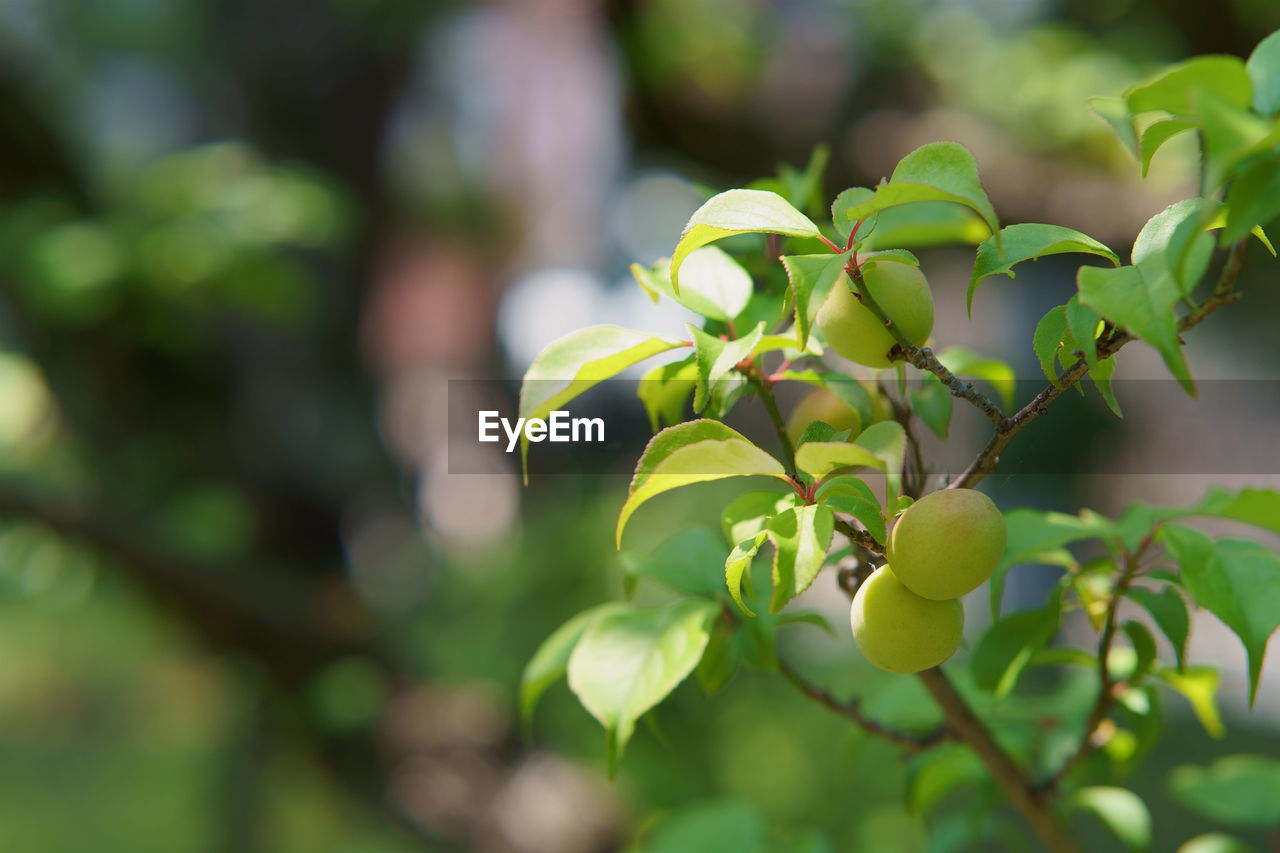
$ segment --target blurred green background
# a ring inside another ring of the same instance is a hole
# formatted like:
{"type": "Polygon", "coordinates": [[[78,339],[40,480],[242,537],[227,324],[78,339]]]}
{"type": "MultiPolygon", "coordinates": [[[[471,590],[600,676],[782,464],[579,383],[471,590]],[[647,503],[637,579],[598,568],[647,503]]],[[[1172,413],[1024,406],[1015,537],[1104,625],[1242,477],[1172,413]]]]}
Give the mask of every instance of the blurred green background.
{"type": "MultiPolygon", "coordinates": [[[[1193,191],[1194,149],[1169,145],[1147,182],[1084,104],[1089,95],[1113,94],[1166,62],[1206,51],[1243,54],[1280,23],[1273,0],[1194,3],[1175,0],[623,0],[507,0],[475,5],[392,0],[8,0],[0,4],[0,670],[0,851],[521,851],[685,850],[940,851],[978,811],[954,807],[932,832],[902,804],[910,764],[774,680],[745,671],[712,698],[685,684],[634,740],[618,782],[603,779],[603,734],[562,685],[549,694],[526,741],[514,713],[520,670],[539,642],[572,613],[622,593],[610,536],[625,478],[551,476],[522,491],[506,458],[470,460],[493,475],[450,474],[444,414],[449,378],[517,380],[532,356],[556,335],[593,322],[678,330],[679,311],[650,305],[627,279],[627,265],[665,254],[706,188],[740,184],[829,146],[826,192],[879,180],[908,149],[941,138],[971,147],[1002,219],[1069,224],[1123,249],[1149,215],[1193,191]]],[[[968,252],[940,250],[924,257],[947,319],[938,331],[1035,370],[1029,342],[1034,319],[1073,290],[1069,272],[1049,262],[983,289],[984,320],[967,325],[960,310],[968,252]]],[[[1209,739],[1183,707],[1136,784],[1157,816],[1157,850],[1211,825],[1171,801],[1162,783],[1169,766],[1226,752],[1276,748],[1274,694],[1222,744],[1209,739]]],[[[922,719],[933,711],[911,683],[871,675],[847,641],[797,629],[786,652],[841,690],[856,688],[888,717],[922,719]]],[[[995,484],[1003,503],[1111,510],[1143,489],[1060,477],[995,484]]],[[[714,526],[723,495],[707,489],[668,501],[653,530],[692,515],[714,526]]],[[[991,817],[990,842],[1025,847],[1014,825],[991,817]]],[[[1222,327],[1205,330],[1204,359],[1232,343],[1222,327]]],[[[1250,356],[1253,367],[1278,363],[1272,339],[1250,356]]],[[[1090,697],[1058,684],[1054,702],[1090,697]]]]}

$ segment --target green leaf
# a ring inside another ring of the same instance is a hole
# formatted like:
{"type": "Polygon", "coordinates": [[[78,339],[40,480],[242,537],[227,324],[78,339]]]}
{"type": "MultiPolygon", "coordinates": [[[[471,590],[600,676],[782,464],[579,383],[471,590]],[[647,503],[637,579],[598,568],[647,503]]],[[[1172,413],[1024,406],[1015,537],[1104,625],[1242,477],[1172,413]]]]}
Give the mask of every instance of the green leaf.
{"type": "Polygon", "coordinates": [[[1055,356],[1060,346],[1063,334],[1067,329],[1066,306],[1058,306],[1047,312],[1038,323],[1033,335],[1033,348],[1042,370],[1051,383],[1058,387],[1059,380],[1055,364],[1055,356]]]}
{"type": "Polygon", "coordinates": [[[870,467],[882,472],[886,470],[886,464],[882,458],[868,448],[846,442],[821,442],[811,441],[800,446],[796,453],[797,468],[818,480],[824,479],[836,470],[853,467],[870,467]]]}
{"type": "Polygon", "coordinates": [[[1112,384],[1112,377],[1116,368],[1116,362],[1114,356],[1100,361],[1092,368],[1088,369],[1088,376],[1099,392],[1107,406],[1116,417],[1123,418],[1123,413],[1115,396],[1112,384]]]}
{"type": "Polygon", "coordinates": [[[754,491],[744,493],[738,496],[726,506],[721,515],[721,528],[729,544],[734,545],[764,530],[767,518],[794,505],[795,496],[793,492],[780,493],[773,491],[754,491]]]}
{"type": "Polygon", "coordinates": [[[1215,215],[1221,206],[1219,202],[1207,199],[1193,198],[1175,203],[1149,219],[1137,236],[1132,251],[1132,260],[1148,275],[1163,270],[1172,275],[1177,286],[1178,295],[1189,295],[1206,270],[1212,251],[1212,239],[1204,236],[1204,231],[1215,226],[1215,215]]]}
{"type": "Polygon", "coordinates": [[[1240,241],[1255,227],[1268,223],[1280,213],[1280,156],[1267,156],[1254,161],[1234,179],[1227,193],[1227,221],[1221,238],[1224,245],[1240,241]]]}
{"type": "Polygon", "coordinates": [[[991,579],[989,588],[991,612],[994,619],[999,616],[1005,574],[1013,565],[1044,560],[1047,556],[1071,543],[1104,536],[1111,531],[1111,523],[1101,516],[1083,513],[1079,516],[1023,508],[1004,513],[1007,534],[1005,554],[991,579]]]}
{"type": "Polygon", "coordinates": [[[844,266],[850,257],[847,253],[829,254],[782,256],[781,260],[788,276],[795,313],[798,344],[802,347],[806,344],[819,310],[829,294],[832,287],[843,274],[844,266]]]}
{"type": "Polygon", "coordinates": [[[528,727],[539,699],[551,685],[565,675],[571,654],[582,636],[595,621],[610,613],[622,610],[625,606],[614,601],[594,607],[574,616],[544,640],[526,666],[522,675],[520,691],[520,708],[523,724],[528,727]]]}
{"type": "Polygon", "coordinates": [[[994,235],[999,231],[998,218],[979,180],[976,162],[970,152],[959,144],[948,142],[926,144],[910,153],[899,162],[888,183],[878,186],[872,198],[860,204],[845,209],[842,214],[845,221],[864,219],[872,214],[895,206],[919,202],[950,202],[968,207],[980,216],[994,235]]]}
{"type": "MultiPolygon", "coordinates": [[[[538,355],[525,373],[520,394],[519,416],[523,418],[544,418],[597,383],[616,375],[628,367],[654,355],[681,346],[680,342],[610,325],[590,327],[573,332],[553,342],[538,355]]],[[[521,443],[522,462],[527,459],[528,441],[522,434],[521,443]]]]}
{"type": "Polygon", "coordinates": [[[1131,850],[1146,850],[1150,844],[1152,821],[1150,813],[1143,801],[1133,792],[1124,788],[1105,786],[1093,786],[1079,789],[1071,795],[1069,802],[1074,808],[1094,813],[1131,850]]]}
{"type": "Polygon", "coordinates": [[[644,407],[650,423],[651,430],[656,433],[665,425],[673,425],[684,421],[684,409],[696,386],[697,368],[693,356],[682,360],[658,366],[646,372],[637,388],[637,394],[644,407]]]}
{"type": "Polygon", "coordinates": [[[883,545],[887,540],[887,532],[883,508],[868,485],[860,479],[850,476],[833,477],[821,485],[816,492],[816,500],[828,506],[833,510],[851,515],[861,523],[878,543],[883,545]]]}
{"type": "Polygon", "coordinates": [[[709,527],[697,526],[681,530],[666,540],[652,553],[624,552],[620,559],[628,574],[634,577],[648,577],[674,590],[692,596],[717,597],[723,588],[721,570],[725,557],[725,547],[717,533],[709,527]]]}
{"type": "Polygon", "coordinates": [[[862,248],[869,250],[886,250],[894,248],[918,248],[945,245],[977,245],[990,236],[990,230],[984,221],[967,208],[946,202],[926,201],[886,209],[870,217],[867,224],[860,229],[858,236],[862,248]]]}
{"type": "Polygon", "coordinates": [[[1167,585],[1158,592],[1146,587],[1131,587],[1125,591],[1125,595],[1143,607],[1151,616],[1174,648],[1179,673],[1185,670],[1185,655],[1190,629],[1190,620],[1186,602],[1175,586],[1167,585]]]}
{"type": "Polygon", "coordinates": [[[1213,821],[1237,828],[1273,829],[1280,825],[1280,760],[1262,755],[1234,755],[1218,758],[1208,768],[1186,765],[1175,769],[1169,779],[1169,789],[1173,796],[1189,809],[1213,821]]]}
{"type": "Polygon", "coordinates": [[[1166,543],[1179,562],[1185,587],[1195,601],[1215,615],[1240,638],[1247,652],[1250,678],[1250,706],[1256,699],[1257,687],[1268,640],[1280,623],[1280,557],[1258,543],[1246,540],[1222,539],[1215,541],[1194,529],[1171,525],[1165,529],[1166,543]]]}
{"type": "Polygon", "coordinates": [[[1246,70],[1251,82],[1253,95],[1252,102],[1253,108],[1260,114],[1267,117],[1275,116],[1280,110],[1280,29],[1265,38],[1257,45],[1246,62],[1246,70]]]}
{"type": "Polygon", "coordinates": [[[715,420],[699,419],[667,428],[651,439],[639,461],[617,523],[616,540],[620,547],[626,523],[637,508],[650,498],[669,490],[692,484],[740,476],[766,476],[790,482],[781,463],[731,428],[715,420]]]}
{"type": "Polygon", "coordinates": [[[606,613],[588,627],[572,652],[568,666],[569,685],[587,710],[605,727],[608,761],[611,775],[615,773],[622,754],[639,717],[657,704],[694,670],[708,642],[710,622],[720,610],[717,603],[699,600],[686,600],[667,607],[652,609],[630,609],[606,613]]]}
{"type": "Polygon", "coordinates": [[[664,259],[651,268],[632,263],[631,271],[638,284],[656,302],[659,294],[665,295],[687,308],[705,317],[724,322],[732,320],[745,309],[753,290],[752,278],[741,265],[718,247],[708,246],[692,251],[685,260],[682,270],[682,289],[677,295],[671,283],[670,262],[664,259]]]}
{"type": "Polygon", "coordinates": [[[1085,355],[1086,362],[1091,368],[1097,364],[1097,352],[1096,341],[1099,331],[1100,317],[1093,309],[1080,303],[1077,294],[1070,299],[1066,306],[1067,323],[1073,338],[1085,355]]]}
{"type": "Polygon", "coordinates": [[[714,628],[702,657],[694,671],[694,678],[706,695],[713,695],[721,690],[731,679],[736,672],[743,658],[742,647],[734,626],[718,623],[714,628]]]}
{"type": "Polygon", "coordinates": [[[716,195],[701,206],[692,216],[683,230],[672,257],[670,273],[674,292],[680,293],[680,270],[687,257],[696,249],[721,238],[743,233],[769,233],[806,238],[818,238],[821,233],[815,224],[776,193],[758,190],[734,189],[716,195]]]}
{"type": "Polygon", "coordinates": [[[1213,92],[1229,103],[1242,107],[1248,106],[1252,96],[1252,87],[1243,62],[1235,56],[1206,55],[1194,58],[1170,67],[1150,80],[1130,88],[1123,96],[1131,114],[1159,110],[1183,116],[1196,115],[1196,99],[1198,91],[1207,90],[1213,92]]]}
{"type": "Polygon", "coordinates": [[[1280,491],[1261,488],[1246,488],[1236,492],[1215,488],[1209,490],[1200,503],[1186,510],[1186,514],[1236,520],[1280,535],[1280,491]]]}
{"type": "Polygon", "coordinates": [[[895,421],[883,421],[871,425],[858,436],[854,443],[871,451],[884,462],[884,470],[886,477],[886,490],[885,507],[895,507],[899,492],[906,445],[905,433],[901,425],[895,421]]]}
{"type": "Polygon", "coordinates": [[[968,379],[977,379],[989,383],[997,392],[1006,408],[1012,408],[1016,389],[1016,379],[1014,369],[1006,362],[983,356],[964,347],[950,346],[938,353],[937,357],[941,363],[957,376],[968,379]]]}
{"type": "Polygon", "coordinates": [[[749,358],[764,333],[764,323],[759,323],[750,333],[731,341],[725,341],[701,331],[691,324],[686,327],[694,344],[694,362],[698,371],[693,404],[695,413],[702,413],[713,400],[722,400],[733,385],[725,381],[733,378],[736,365],[749,358]]]}
{"type": "Polygon", "coordinates": [[[1122,625],[1122,629],[1128,637],[1135,653],[1136,660],[1131,672],[1125,677],[1131,684],[1140,681],[1150,670],[1156,660],[1157,652],[1154,639],[1147,627],[1140,622],[1129,620],[1122,625]]]}
{"type": "Polygon", "coordinates": [[[767,530],[762,529],[738,542],[725,561],[725,584],[732,598],[739,607],[749,615],[756,616],[755,612],[746,604],[742,594],[743,583],[749,581],[748,571],[761,546],[768,536],[767,530]]]}
{"type": "Polygon", "coordinates": [[[771,600],[771,612],[778,613],[788,601],[806,590],[812,583],[823,566],[834,531],[832,510],[826,506],[812,504],[798,506],[771,518],[767,525],[767,532],[775,548],[773,571],[773,592],[771,600]]]}
{"type": "Polygon", "coordinates": [[[1199,666],[1187,666],[1181,672],[1173,669],[1156,669],[1153,675],[1187,698],[1200,722],[1210,736],[1218,740],[1225,735],[1225,730],[1216,701],[1216,693],[1220,680],[1220,674],[1215,668],[1199,666]]]}
{"type": "MultiPolygon", "coordinates": [[[[852,219],[846,215],[846,211],[859,207],[874,198],[874,191],[865,187],[851,187],[841,192],[834,200],[831,207],[833,225],[843,239],[847,240],[852,230],[854,223],[852,219]]],[[[860,232],[867,230],[860,228],[860,232]]]]}
{"type": "Polygon", "coordinates": [[[967,296],[967,308],[971,316],[973,296],[980,283],[990,275],[1003,274],[1014,277],[1012,269],[1016,264],[1054,254],[1071,253],[1091,254],[1106,258],[1116,266],[1121,265],[1118,256],[1104,244],[1076,230],[1060,226],[1043,224],[1015,224],[1004,228],[1000,233],[1000,246],[994,236],[978,247],[967,296]]]}
{"type": "Polygon", "coordinates": [[[649,841],[638,849],[637,853],[690,853],[694,851],[733,851],[737,853],[764,853],[769,849],[766,828],[759,814],[750,806],[742,802],[730,801],[722,803],[703,804],[683,809],[663,821],[649,841]]]}
{"type": "Polygon", "coordinates": [[[1021,674],[1036,653],[1052,640],[1057,631],[1060,617],[1060,594],[1055,594],[1053,601],[1045,607],[1011,614],[990,627],[978,642],[970,661],[970,668],[977,686],[993,693],[997,698],[1003,698],[1012,690],[1021,674]]]}
{"type": "Polygon", "coordinates": [[[1260,117],[1246,108],[1228,103],[1213,93],[1205,91],[1198,94],[1197,102],[1201,116],[1203,147],[1203,192],[1207,194],[1221,186],[1232,169],[1248,156],[1274,146],[1278,132],[1273,123],[1260,117]]]}
{"type": "MultiPolygon", "coordinates": [[[[1083,267],[1078,271],[1079,301],[1093,308],[1116,325],[1123,327],[1155,348],[1160,354],[1166,366],[1187,392],[1194,396],[1195,388],[1178,339],[1176,319],[1172,309],[1180,295],[1171,275],[1148,262],[1140,266],[1127,266],[1114,269],[1083,267]]],[[[1153,259],[1158,265],[1161,259],[1153,259]]]]}
{"type": "Polygon", "coordinates": [[[1256,853],[1255,848],[1227,834],[1218,832],[1202,833],[1185,842],[1177,848],[1177,853],[1256,853]]]}
{"type": "Polygon", "coordinates": [[[925,752],[917,758],[913,759],[908,778],[907,808],[914,815],[925,817],[951,792],[958,788],[978,783],[990,777],[981,762],[972,751],[957,745],[944,745],[925,752]]]}
{"type": "Polygon", "coordinates": [[[1123,98],[1095,96],[1088,99],[1088,103],[1092,111],[1109,126],[1129,152],[1135,156],[1138,156],[1138,142],[1133,126],[1128,106],[1123,98]]]}
{"type": "Polygon", "coordinates": [[[912,409],[933,433],[944,439],[948,436],[950,420],[953,412],[954,402],[950,392],[934,375],[928,373],[918,387],[910,389],[907,394],[909,403],[912,409]]]}
{"type": "Polygon", "coordinates": [[[1171,118],[1157,121],[1145,128],[1141,135],[1139,146],[1140,150],[1141,174],[1143,178],[1147,177],[1151,161],[1156,153],[1168,140],[1185,131],[1195,129],[1196,123],[1188,120],[1171,118]]]}

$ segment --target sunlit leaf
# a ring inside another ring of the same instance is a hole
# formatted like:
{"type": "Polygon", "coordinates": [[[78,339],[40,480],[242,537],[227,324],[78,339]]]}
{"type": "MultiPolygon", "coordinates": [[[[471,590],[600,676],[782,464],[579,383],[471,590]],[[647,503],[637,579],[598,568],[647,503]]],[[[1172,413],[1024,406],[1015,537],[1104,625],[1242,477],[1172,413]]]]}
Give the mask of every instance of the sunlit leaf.
{"type": "Polygon", "coordinates": [[[788,480],[782,464],[733,429],[717,421],[698,419],[667,428],[651,439],[639,461],[617,523],[616,539],[619,546],[627,522],[636,509],[647,500],[666,491],[687,485],[739,476],[764,476],[788,480]]]}
{"type": "Polygon", "coordinates": [[[676,293],[671,283],[670,262],[664,259],[651,267],[633,264],[631,271],[638,284],[656,301],[661,293],[702,316],[721,321],[729,321],[741,313],[746,306],[753,290],[753,282],[746,270],[734,259],[717,247],[706,246],[690,253],[684,262],[681,275],[682,285],[680,292],[676,293]]]}
{"type": "Polygon", "coordinates": [[[657,366],[646,373],[638,384],[637,393],[649,419],[651,430],[656,433],[665,425],[669,426],[683,421],[685,406],[694,392],[696,385],[697,367],[692,356],[680,361],[657,366]]]}
{"type": "Polygon", "coordinates": [[[1147,850],[1151,840],[1152,820],[1149,810],[1138,795],[1125,788],[1102,786],[1080,788],[1070,796],[1070,804],[1077,809],[1092,812],[1131,850],[1147,850]]]}
{"type": "Polygon", "coordinates": [[[850,257],[846,254],[831,254],[782,256],[781,260],[786,271],[794,303],[798,344],[803,347],[806,343],[820,308],[836,282],[841,278],[845,264],[850,257]]]}
{"type": "Polygon", "coordinates": [[[687,257],[696,249],[721,238],[744,233],[771,233],[789,236],[815,238],[820,236],[820,231],[814,223],[776,193],[758,190],[734,189],[719,194],[704,203],[692,216],[684,228],[672,257],[670,271],[673,290],[680,293],[680,270],[687,257]]]}
{"type": "Polygon", "coordinates": [[[781,513],[768,520],[767,531],[775,549],[773,568],[773,592],[771,600],[771,611],[777,613],[791,599],[803,592],[810,586],[823,566],[833,534],[833,515],[830,507],[811,504],[799,506],[781,513]]]}
{"type": "Polygon", "coordinates": [[[1229,103],[1242,107],[1248,106],[1252,96],[1252,87],[1243,62],[1235,56],[1208,55],[1196,57],[1168,68],[1150,80],[1130,88],[1123,94],[1128,108],[1132,113],[1160,110],[1182,116],[1195,115],[1197,92],[1204,90],[1213,92],[1229,103]]]}
{"type": "Polygon", "coordinates": [[[693,406],[695,413],[702,413],[714,399],[723,399],[726,390],[724,382],[735,376],[735,367],[745,360],[749,359],[764,333],[764,324],[760,323],[748,333],[734,340],[726,341],[706,333],[689,323],[686,328],[694,344],[694,363],[697,371],[693,406]]]}
{"type": "Polygon", "coordinates": [[[1271,117],[1280,112],[1280,29],[1265,38],[1255,47],[1246,63],[1246,70],[1252,85],[1252,104],[1254,109],[1263,116],[1271,117]]]}
{"type": "Polygon", "coordinates": [[[595,621],[603,616],[623,609],[624,605],[614,602],[610,602],[590,609],[576,615],[551,634],[539,647],[526,666],[521,679],[520,696],[520,710],[525,726],[529,724],[538,701],[548,688],[566,674],[570,657],[580,638],[595,621]]]}
{"type": "Polygon", "coordinates": [[[1202,666],[1187,666],[1181,671],[1170,669],[1156,669],[1153,675],[1187,698],[1197,718],[1210,736],[1219,739],[1224,736],[1225,730],[1217,704],[1216,695],[1221,676],[1216,668],[1202,666]]]}

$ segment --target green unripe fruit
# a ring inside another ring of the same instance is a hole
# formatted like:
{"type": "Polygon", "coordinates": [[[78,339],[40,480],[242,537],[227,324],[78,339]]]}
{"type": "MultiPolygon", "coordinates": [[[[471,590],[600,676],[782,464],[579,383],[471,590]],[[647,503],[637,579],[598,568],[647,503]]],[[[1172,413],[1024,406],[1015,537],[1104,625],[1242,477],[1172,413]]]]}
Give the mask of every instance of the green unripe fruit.
{"type": "Polygon", "coordinates": [[[879,668],[896,673],[913,673],[938,665],[947,659],[958,649],[963,637],[964,612],[960,600],[938,601],[922,598],[903,585],[887,566],[875,572],[859,587],[851,606],[851,623],[855,641],[868,660],[879,668]]]}
{"type": "Polygon", "coordinates": [[[793,443],[797,442],[809,425],[816,421],[824,422],[838,431],[851,430],[851,438],[857,436],[862,429],[861,418],[857,410],[851,407],[831,391],[819,388],[807,395],[796,406],[787,424],[787,433],[793,443]]]}
{"type": "MultiPolygon", "coordinates": [[[[818,313],[818,323],[829,345],[847,359],[874,368],[888,367],[892,363],[888,356],[896,341],[883,322],[850,291],[850,280],[843,274],[818,313]]],[[[922,346],[927,340],[934,326],[933,303],[927,280],[919,268],[905,263],[871,260],[861,268],[863,285],[886,315],[911,343],[922,346]]]]}
{"type": "Polygon", "coordinates": [[[925,598],[937,600],[953,599],[968,593],[988,579],[1000,563],[1004,553],[1007,535],[1005,521],[998,508],[986,495],[972,489],[943,489],[924,496],[901,515],[889,536],[886,555],[897,577],[912,591],[925,598]]]}

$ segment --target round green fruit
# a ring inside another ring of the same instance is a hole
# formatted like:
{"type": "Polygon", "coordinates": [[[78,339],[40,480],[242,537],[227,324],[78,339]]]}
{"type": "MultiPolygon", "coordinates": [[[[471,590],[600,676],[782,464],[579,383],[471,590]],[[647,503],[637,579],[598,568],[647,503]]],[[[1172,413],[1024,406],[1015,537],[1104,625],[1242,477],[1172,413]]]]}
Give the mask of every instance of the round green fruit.
{"type": "Polygon", "coordinates": [[[886,556],[899,580],[917,595],[934,600],[953,599],[968,593],[988,579],[1000,563],[1005,550],[1007,533],[1004,518],[990,498],[980,492],[969,489],[943,489],[927,495],[908,508],[900,517],[890,533],[886,556]]]}
{"type": "Polygon", "coordinates": [[[922,598],[903,585],[887,566],[875,572],[859,587],[851,606],[851,624],[855,641],[868,660],[879,668],[895,673],[913,673],[938,665],[947,659],[958,649],[963,637],[964,611],[959,600],[938,601],[922,598]]]}
{"type": "Polygon", "coordinates": [[[787,425],[787,433],[793,443],[797,442],[811,423],[818,421],[824,422],[838,431],[851,430],[851,437],[856,437],[861,430],[861,418],[857,410],[851,407],[832,392],[826,389],[819,388],[810,393],[798,403],[792,413],[787,425]]]}
{"type": "MultiPolygon", "coordinates": [[[[888,356],[896,341],[885,325],[851,292],[849,277],[842,275],[819,311],[818,323],[828,344],[841,355],[854,362],[875,368],[889,367],[892,363],[888,356]]],[[[912,344],[923,345],[933,330],[934,312],[932,297],[926,278],[918,267],[894,261],[875,261],[874,257],[862,267],[862,282],[878,306],[912,344]]]]}

